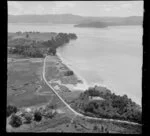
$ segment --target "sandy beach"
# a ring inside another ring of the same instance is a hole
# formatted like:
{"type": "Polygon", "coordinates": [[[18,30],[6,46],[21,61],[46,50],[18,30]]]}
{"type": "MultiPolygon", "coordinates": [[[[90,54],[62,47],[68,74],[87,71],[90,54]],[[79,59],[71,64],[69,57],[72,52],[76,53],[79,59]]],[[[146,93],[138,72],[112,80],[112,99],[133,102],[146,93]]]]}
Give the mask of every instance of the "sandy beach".
{"type": "Polygon", "coordinates": [[[76,85],[69,85],[71,84],[66,85],[69,89],[74,90],[83,90],[81,91],[85,90],[84,91],[89,88],[89,86],[84,78],[79,75],[76,70],[72,67],[70,63],[68,62],[57,52],[57,55],[58,57],[64,65],[66,65],[69,69],[73,71],[75,76],[84,83],[79,83],[76,85]]]}

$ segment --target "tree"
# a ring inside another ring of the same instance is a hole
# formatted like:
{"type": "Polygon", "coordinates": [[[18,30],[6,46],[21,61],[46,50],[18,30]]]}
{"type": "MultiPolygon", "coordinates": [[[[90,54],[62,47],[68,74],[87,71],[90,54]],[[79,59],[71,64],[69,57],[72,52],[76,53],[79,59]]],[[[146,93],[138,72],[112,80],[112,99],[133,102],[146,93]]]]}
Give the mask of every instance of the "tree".
{"type": "Polygon", "coordinates": [[[7,117],[9,117],[12,113],[16,113],[18,109],[17,108],[16,106],[12,105],[8,105],[7,108],[7,117]]]}
{"type": "Polygon", "coordinates": [[[39,122],[40,120],[41,122],[42,117],[41,113],[39,111],[35,111],[34,116],[34,120],[39,122]]]}
{"type": "Polygon", "coordinates": [[[98,128],[98,126],[96,125],[94,125],[93,129],[95,132],[98,128]]]}
{"type": "Polygon", "coordinates": [[[15,33],[18,35],[23,34],[21,33],[23,32],[19,31],[15,33]]]}
{"type": "Polygon", "coordinates": [[[104,126],[102,124],[101,129],[101,131],[104,132],[104,126]]]}
{"type": "Polygon", "coordinates": [[[53,110],[49,111],[45,114],[46,119],[47,118],[53,118],[55,114],[51,111],[53,110]]]}
{"type": "Polygon", "coordinates": [[[49,48],[48,51],[49,54],[55,55],[56,53],[56,49],[54,48],[49,48]]]}
{"type": "Polygon", "coordinates": [[[69,71],[67,71],[63,74],[66,76],[70,76],[74,74],[73,71],[67,70],[69,71]]]}
{"type": "Polygon", "coordinates": [[[51,102],[52,103],[50,103],[45,107],[48,109],[56,109],[57,108],[57,104],[55,104],[51,102]]]}
{"type": "Polygon", "coordinates": [[[11,121],[8,123],[13,127],[18,127],[23,124],[22,123],[21,117],[18,116],[14,114],[11,116],[11,121]]]}
{"type": "Polygon", "coordinates": [[[26,113],[24,114],[25,122],[26,123],[28,124],[31,123],[32,119],[32,115],[30,113],[26,113]]]}
{"type": "Polygon", "coordinates": [[[29,38],[29,34],[27,32],[26,37],[27,38],[29,38]]]}
{"type": "Polygon", "coordinates": [[[96,123],[93,127],[93,131],[96,132],[100,132],[100,130],[97,124],[96,123]]]}
{"type": "Polygon", "coordinates": [[[69,33],[68,35],[70,39],[77,39],[77,38],[76,34],[72,33],[69,33]]]}

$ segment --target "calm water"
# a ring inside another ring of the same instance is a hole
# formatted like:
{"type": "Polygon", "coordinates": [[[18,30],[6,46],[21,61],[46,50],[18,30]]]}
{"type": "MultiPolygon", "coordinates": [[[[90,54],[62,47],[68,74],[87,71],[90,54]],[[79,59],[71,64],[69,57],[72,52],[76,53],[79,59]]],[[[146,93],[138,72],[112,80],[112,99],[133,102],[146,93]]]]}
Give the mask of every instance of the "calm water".
{"type": "Polygon", "coordinates": [[[111,27],[99,29],[95,28],[74,28],[73,25],[49,25],[43,24],[45,25],[17,24],[18,25],[12,24],[8,24],[8,32],[25,31],[29,31],[52,32],[72,32],[77,34],[78,38],[77,40],[72,42],[66,46],[58,49],[59,54],[70,64],[73,69],[85,79],[88,85],[101,84],[105,85],[109,88],[114,92],[121,95],[126,94],[135,101],[141,105],[141,97],[142,91],[141,87],[142,69],[142,26],[125,26],[111,27]]]}

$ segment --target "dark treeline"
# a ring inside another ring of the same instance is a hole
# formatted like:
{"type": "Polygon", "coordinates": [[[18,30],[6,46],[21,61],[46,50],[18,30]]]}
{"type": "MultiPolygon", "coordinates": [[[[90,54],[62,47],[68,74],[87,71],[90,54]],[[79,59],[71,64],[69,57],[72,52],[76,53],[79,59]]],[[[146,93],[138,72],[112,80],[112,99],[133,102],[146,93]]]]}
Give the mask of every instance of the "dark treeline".
{"type": "Polygon", "coordinates": [[[116,95],[105,88],[102,87],[101,90],[96,90],[95,88],[91,88],[80,94],[79,98],[76,99],[71,102],[72,107],[79,111],[88,116],[91,116],[103,118],[107,118],[123,120],[136,122],[140,123],[142,122],[141,119],[141,107],[134,102],[125,95],[121,96],[120,95],[116,95]],[[95,96],[103,98],[105,100],[92,100],[88,99],[92,96],[95,96]]]}
{"type": "MultiPolygon", "coordinates": [[[[33,32],[25,32],[26,34],[26,36],[24,37],[12,39],[8,42],[9,49],[8,50],[9,53],[22,55],[28,57],[44,57],[46,53],[47,54],[55,55],[56,53],[56,49],[61,46],[63,46],[65,44],[69,43],[70,40],[74,40],[78,38],[77,37],[76,34],[72,33],[66,34],[68,33],[59,33],[54,37],[50,38],[50,40],[44,41],[42,40],[38,41],[31,38],[30,39],[30,34],[33,32]]],[[[18,32],[16,32],[17,35],[21,35],[24,33],[18,32]]],[[[37,34],[40,32],[34,32],[37,34]]]]}

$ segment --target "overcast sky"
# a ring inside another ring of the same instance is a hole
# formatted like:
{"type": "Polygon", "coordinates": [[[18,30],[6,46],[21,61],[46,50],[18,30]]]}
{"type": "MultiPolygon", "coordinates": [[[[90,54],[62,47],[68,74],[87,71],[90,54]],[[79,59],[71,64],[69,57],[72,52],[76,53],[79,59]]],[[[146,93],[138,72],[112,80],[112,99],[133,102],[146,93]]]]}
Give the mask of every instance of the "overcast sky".
{"type": "Polygon", "coordinates": [[[38,1],[32,2],[34,1],[26,1],[22,2],[16,1],[8,1],[8,14],[18,15],[23,14],[65,14],[63,13],[79,15],[84,16],[142,16],[143,14],[143,1],[52,1],[50,2],[46,1],[42,2],[38,1]]]}

